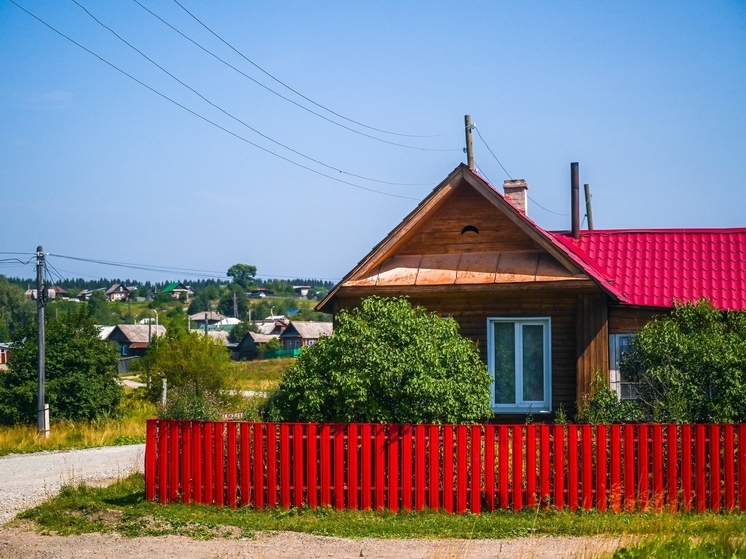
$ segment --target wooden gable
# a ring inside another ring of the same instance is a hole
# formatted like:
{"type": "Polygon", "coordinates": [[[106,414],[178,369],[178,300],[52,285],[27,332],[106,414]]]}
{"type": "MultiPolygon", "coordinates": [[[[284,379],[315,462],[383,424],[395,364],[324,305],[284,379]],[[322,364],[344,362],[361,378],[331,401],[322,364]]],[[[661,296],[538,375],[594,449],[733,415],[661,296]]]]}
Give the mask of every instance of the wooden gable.
{"type": "Polygon", "coordinates": [[[536,227],[490,186],[467,169],[458,168],[438,188],[342,281],[338,288],[401,287],[416,287],[456,286],[460,287],[535,283],[540,282],[589,282],[588,276],[536,232],[536,227]]]}

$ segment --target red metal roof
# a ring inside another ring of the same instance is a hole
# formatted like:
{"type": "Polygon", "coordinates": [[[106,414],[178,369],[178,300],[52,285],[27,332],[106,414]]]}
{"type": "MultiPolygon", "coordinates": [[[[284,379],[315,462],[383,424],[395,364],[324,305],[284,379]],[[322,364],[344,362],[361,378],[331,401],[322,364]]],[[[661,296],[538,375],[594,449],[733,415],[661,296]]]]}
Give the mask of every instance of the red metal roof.
{"type": "Polygon", "coordinates": [[[597,273],[596,279],[609,282],[624,304],[657,307],[670,307],[674,302],[693,301],[705,297],[719,309],[746,310],[746,228],[729,229],[615,230],[585,230],[580,232],[580,238],[576,240],[567,232],[551,232],[554,238],[597,273]]]}

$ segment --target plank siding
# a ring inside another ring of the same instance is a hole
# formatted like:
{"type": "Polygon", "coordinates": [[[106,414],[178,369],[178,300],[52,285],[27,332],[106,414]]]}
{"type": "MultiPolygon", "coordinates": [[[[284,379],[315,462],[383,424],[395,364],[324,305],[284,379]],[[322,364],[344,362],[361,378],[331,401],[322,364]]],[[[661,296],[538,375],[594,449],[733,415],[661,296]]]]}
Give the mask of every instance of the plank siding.
{"type": "Polygon", "coordinates": [[[403,245],[397,254],[404,255],[435,254],[457,254],[473,252],[510,251],[543,251],[542,248],[480,194],[470,187],[461,185],[453,194],[446,205],[438,210],[432,218],[403,245]],[[462,235],[462,230],[469,225],[475,226],[480,233],[468,232],[462,235]]]}
{"type": "Polygon", "coordinates": [[[601,374],[603,378],[608,378],[609,367],[608,348],[609,325],[607,296],[602,294],[585,294],[577,296],[576,334],[577,346],[577,370],[576,397],[578,402],[582,401],[583,395],[590,393],[593,376],[597,373],[601,374]]]}
{"type": "Polygon", "coordinates": [[[630,307],[610,306],[608,311],[609,319],[609,334],[618,334],[635,333],[641,330],[644,325],[656,316],[669,314],[670,311],[663,309],[656,309],[636,307],[630,307]]]}

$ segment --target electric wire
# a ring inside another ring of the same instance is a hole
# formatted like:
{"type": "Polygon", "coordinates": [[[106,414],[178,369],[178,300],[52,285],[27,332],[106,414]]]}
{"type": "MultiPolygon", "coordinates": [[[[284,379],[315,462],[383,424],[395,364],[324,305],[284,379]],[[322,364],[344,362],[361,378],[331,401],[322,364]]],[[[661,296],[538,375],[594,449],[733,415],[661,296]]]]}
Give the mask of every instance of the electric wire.
{"type": "Polygon", "coordinates": [[[327,174],[300,163],[253,142],[198,113],[155,89],[76,41],[54,27],[19,4],[14,0],[7,0],[23,11],[59,35],[103,62],[109,66],[157,95],[207,123],[223,131],[241,141],[291,164],[339,183],[348,185],[358,189],[390,197],[411,200],[420,200],[416,198],[395,194],[359,185],[327,174]]]}
{"type": "MultiPolygon", "coordinates": [[[[508,177],[509,179],[513,180],[513,178],[508,172],[487,143],[482,136],[479,130],[476,125],[472,125],[473,129],[476,130],[477,134],[488,150],[493,157],[497,162],[508,177]]],[[[538,207],[549,213],[560,216],[566,216],[571,215],[568,213],[562,213],[556,212],[545,207],[539,203],[530,196],[526,196],[538,207]]]]}
{"type": "MultiPolygon", "coordinates": [[[[432,148],[424,148],[417,146],[412,146],[389,141],[360,131],[340,123],[297,102],[285,96],[255,79],[217,55],[194,40],[168,22],[145,6],[138,0],[132,0],[147,12],[197,47],[217,60],[262,88],[282,99],[332,124],[359,135],[370,138],[377,141],[396,146],[410,149],[426,151],[458,151],[457,148],[438,149],[432,148]]],[[[425,138],[445,136],[458,131],[458,130],[442,134],[427,136],[400,134],[379,130],[374,127],[365,127],[385,133],[415,138],[425,138]]],[[[292,88],[287,88],[294,92],[292,88]]]]}
{"type": "MultiPolygon", "coordinates": [[[[48,256],[88,263],[155,272],[179,274],[203,277],[210,279],[227,279],[226,273],[217,271],[174,267],[162,266],[156,266],[145,264],[109,261],[74,256],[55,254],[50,253],[48,256]]],[[[289,275],[265,274],[255,276],[262,279],[298,279],[298,275],[293,276],[289,275]]],[[[337,281],[341,278],[320,277],[313,278],[314,279],[333,281],[337,281]]],[[[67,270],[61,270],[70,273],[78,273],[67,270]]]]}
{"type": "Polygon", "coordinates": [[[195,89],[187,84],[125,39],[114,30],[101,21],[84,6],[76,0],[71,0],[99,25],[110,32],[118,39],[159,69],[207,103],[227,116],[265,139],[301,157],[328,169],[356,178],[382,184],[405,186],[423,186],[430,183],[412,184],[408,184],[386,181],[368,177],[349,172],[328,164],[309,156],[278,141],[263,133],[210,100],[195,89]]]}
{"type": "MultiPolygon", "coordinates": [[[[253,66],[270,78],[276,82],[305,100],[322,109],[342,119],[367,129],[386,134],[405,137],[418,138],[427,138],[445,136],[454,133],[454,131],[435,135],[415,135],[393,132],[367,125],[344,116],[313,100],[298,91],[285,83],[254,62],[237,49],[230,44],[198,18],[177,0],[173,0],[176,4],[199,24],[220,41],[253,66]]],[[[373,138],[381,141],[385,141],[378,138],[373,138]]]]}

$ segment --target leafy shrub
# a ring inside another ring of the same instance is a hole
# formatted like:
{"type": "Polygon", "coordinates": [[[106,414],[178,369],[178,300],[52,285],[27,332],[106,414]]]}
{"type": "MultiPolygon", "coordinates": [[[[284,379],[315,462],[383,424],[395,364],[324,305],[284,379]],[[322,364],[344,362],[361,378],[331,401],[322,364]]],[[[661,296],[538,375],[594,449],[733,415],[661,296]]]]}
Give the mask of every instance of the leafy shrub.
{"type": "Polygon", "coordinates": [[[746,422],[746,312],[719,311],[704,299],[694,304],[687,303],[676,306],[670,316],[660,317],[646,324],[632,342],[632,350],[624,355],[621,362],[621,371],[639,384],[640,403],[646,419],[659,422],[746,422]]]}
{"type": "Polygon", "coordinates": [[[208,421],[221,419],[222,402],[216,395],[209,392],[195,392],[192,388],[184,387],[168,390],[166,406],[158,405],[157,416],[162,419],[208,421]]]}
{"type": "Polygon", "coordinates": [[[579,423],[606,424],[640,421],[643,417],[638,403],[630,400],[620,400],[616,392],[610,388],[605,380],[600,374],[596,374],[591,384],[591,395],[585,395],[579,406],[579,411],[576,419],[579,423]]]}
{"type": "Polygon", "coordinates": [[[189,389],[196,394],[210,393],[219,398],[227,397],[232,368],[230,357],[223,343],[213,338],[194,332],[168,330],[167,335],[154,338],[146,355],[135,363],[134,367],[147,380],[147,396],[150,401],[156,403],[161,399],[162,380],[166,379],[169,393],[178,388],[189,389]]]}
{"type": "Polygon", "coordinates": [[[321,338],[316,345],[305,348],[262,410],[263,418],[272,420],[309,421],[419,423],[453,423],[477,421],[489,416],[489,375],[475,344],[459,334],[457,321],[442,318],[421,307],[413,307],[406,298],[391,298],[369,297],[353,310],[340,312],[333,335],[321,338]]]}

